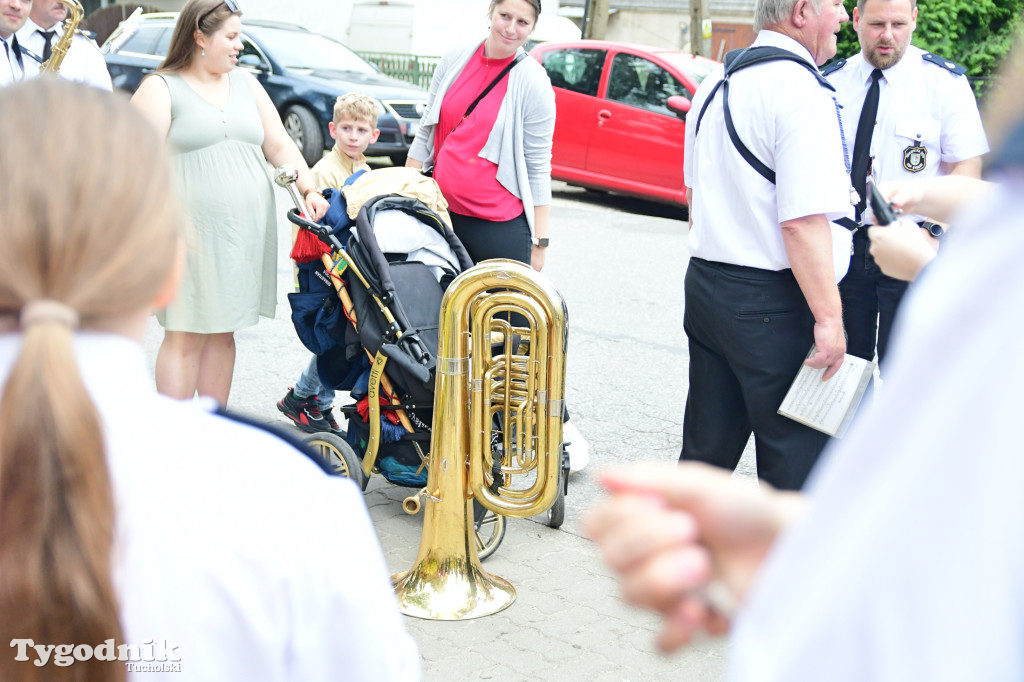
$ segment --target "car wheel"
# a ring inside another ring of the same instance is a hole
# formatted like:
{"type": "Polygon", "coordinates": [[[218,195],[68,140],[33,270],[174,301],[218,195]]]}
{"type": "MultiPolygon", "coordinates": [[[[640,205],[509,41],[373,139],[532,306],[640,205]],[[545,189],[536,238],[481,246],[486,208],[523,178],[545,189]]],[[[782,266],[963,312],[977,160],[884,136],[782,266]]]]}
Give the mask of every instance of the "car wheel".
{"type": "Polygon", "coordinates": [[[402,153],[400,154],[394,154],[388,155],[394,167],[395,166],[404,166],[406,162],[407,158],[407,153],[402,153]]]}
{"type": "Polygon", "coordinates": [[[316,116],[308,109],[300,105],[293,105],[286,110],[282,120],[286,130],[301,152],[308,165],[312,166],[323,156],[324,146],[323,134],[316,116]]]}

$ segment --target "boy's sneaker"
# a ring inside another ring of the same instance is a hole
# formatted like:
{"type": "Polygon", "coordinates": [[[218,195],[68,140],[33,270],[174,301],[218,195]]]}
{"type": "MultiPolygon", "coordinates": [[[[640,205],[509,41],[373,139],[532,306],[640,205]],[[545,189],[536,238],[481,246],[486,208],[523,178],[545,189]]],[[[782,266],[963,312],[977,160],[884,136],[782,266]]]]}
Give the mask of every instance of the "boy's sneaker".
{"type": "Polygon", "coordinates": [[[300,429],[311,433],[332,430],[331,426],[322,416],[317,397],[300,398],[295,395],[292,387],[290,387],[286,396],[277,403],[278,409],[300,429]]]}
{"type": "Polygon", "coordinates": [[[586,467],[590,460],[589,445],[582,435],[570,421],[563,422],[563,439],[566,443],[566,448],[569,454],[570,466],[570,474],[580,471],[586,467]]]}
{"type": "Polygon", "coordinates": [[[333,407],[328,407],[321,410],[321,414],[323,418],[329,426],[331,431],[344,438],[346,434],[344,430],[341,429],[333,414],[333,407]]]}

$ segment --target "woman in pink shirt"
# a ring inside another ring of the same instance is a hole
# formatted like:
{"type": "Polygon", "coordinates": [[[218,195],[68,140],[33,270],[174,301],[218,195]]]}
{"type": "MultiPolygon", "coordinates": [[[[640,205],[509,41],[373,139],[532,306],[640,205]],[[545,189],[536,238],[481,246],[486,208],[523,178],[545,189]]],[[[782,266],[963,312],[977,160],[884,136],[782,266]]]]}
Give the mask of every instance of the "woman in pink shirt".
{"type": "MultiPolygon", "coordinates": [[[[448,203],[453,228],[475,263],[496,257],[523,261],[539,271],[543,266],[548,242],[551,193],[551,153],[555,120],[555,98],[547,73],[537,61],[527,56],[523,46],[534,30],[541,10],[540,0],[491,0],[489,9],[490,29],[485,41],[445,53],[432,79],[427,108],[408,155],[407,166],[430,169],[448,203]]],[[[589,460],[588,443],[568,420],[562,429],[569,448],[571,472],[581,470],[589,460]]]]}
{"type": "Polygon", "coordinates": [[[554,95],[544,68],[526,54],[522,47],[533,31],[541,10],[540,0],[492,0],[489,11],[490,31],[484,42],[451,51],[442,58],[431,84],[428,106],[406,164],[418,168],[429,167],[449,205],[454,229],[475,262],[495,257],[512,258],[541,269],[547,244],[550,195],[550,164],[555,115],[554,95]]]}

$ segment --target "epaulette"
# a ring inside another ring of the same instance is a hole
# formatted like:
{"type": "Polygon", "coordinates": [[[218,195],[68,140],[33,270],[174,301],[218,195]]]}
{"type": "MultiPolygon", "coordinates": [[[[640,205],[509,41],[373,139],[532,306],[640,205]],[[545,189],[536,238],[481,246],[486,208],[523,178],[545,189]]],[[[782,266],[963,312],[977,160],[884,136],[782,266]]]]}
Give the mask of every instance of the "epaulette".
{"type": "Polygon", "coordinates": [[[96,33],[94,32],[82,29],[76,29],[75,32],[76,35],[80,35],[94,42],[96,41],[96,33]]]}
{"type": "Polygon", "coordinates": [[[846,65],[847,61],[846,59],[839,59],[829,63],[823,68],[821,70],[822,75],[826,77],[835,72],[841,69],[846,65]]]}
{"type": "Polygon", "coordinates": [[[274,436],[316,463],[328,475],[339,475],[313,447],[297,437],[292,430],[286,430],[278,426],[269,424],[238,413],[227,411],[219,406],[213,413],[234,422],[249,426],[274,436]]]}
{"type": "Polygon", "coordinates": [[[924,53],[922,56],[923,60],[941,67],[947,70],[955,76],[960,76],[966,73],[966,67],[961,66],[942,57],[932,53],[924,53]]]}

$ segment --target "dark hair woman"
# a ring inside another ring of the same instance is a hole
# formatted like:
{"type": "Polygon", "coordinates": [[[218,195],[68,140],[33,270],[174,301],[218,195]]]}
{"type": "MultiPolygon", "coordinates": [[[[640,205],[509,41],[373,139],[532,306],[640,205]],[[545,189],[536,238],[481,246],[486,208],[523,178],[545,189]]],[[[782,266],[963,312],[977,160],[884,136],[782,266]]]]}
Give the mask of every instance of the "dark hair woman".
{"type": "Polygon", "coordinates": [[[285,130],[278,113],[264,89],[251,74],[234,68],[242,48],[240,12],[236,1],[190,0],[181,11],[163,65],[142,83],[131,100],[173,147],[177,186],[191,221],[184,235],[189,250],[179,298],[158,317],[166,331],[157,362],[157,387],[164,394],[188,400],[198,393],[227,404],[235,358],[234,332],[256,324],[260,316],[274,318],[276,303],[277,240],[274,189],[266,164],[290,164],[299,170],[298,187],[306,196],[307,211],[318,219],[328,205],[318,193],[303,157],[285,130]]]}

